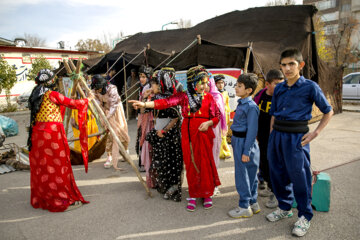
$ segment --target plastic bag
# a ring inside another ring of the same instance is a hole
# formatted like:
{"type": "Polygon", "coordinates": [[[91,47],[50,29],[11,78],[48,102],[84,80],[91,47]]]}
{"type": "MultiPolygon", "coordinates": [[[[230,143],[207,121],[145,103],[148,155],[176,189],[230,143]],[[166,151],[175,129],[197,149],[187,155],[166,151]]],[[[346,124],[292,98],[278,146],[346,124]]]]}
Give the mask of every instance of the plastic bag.
{"type": "Polygon", "coordinates": [[[0,115],[0,126],[2,129],[6,137],[13,136],[17,135],[18,133],[18,125],[15,120],[12,119],[7,117],[3,116],[0,115]]]}

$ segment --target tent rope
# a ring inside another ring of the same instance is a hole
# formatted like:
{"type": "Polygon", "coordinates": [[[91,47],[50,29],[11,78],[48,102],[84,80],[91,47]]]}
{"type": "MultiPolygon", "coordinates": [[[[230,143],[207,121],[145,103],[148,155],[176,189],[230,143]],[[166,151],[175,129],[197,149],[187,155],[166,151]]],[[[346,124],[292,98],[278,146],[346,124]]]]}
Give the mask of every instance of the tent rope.
{"type": "Polygon", "coordinates": [[[262,75],[263,75],[264,80],[266,80],[266,78],[261,66],[259,63],[257,58],[254,52],[252,47],[250,47],[250,52],[252,52],[254,57],[254,59],[260,70],[262,75]]]}
{"type": "Polygon", "coordinates": [[[110,71],[120,59],[124,54],[124,52],[123,52],[114,63],[107,71],[106,74],[107,75],[110,71]]]}
{"type": "MultiPolygon", "coordinates": [[[[140,91],[140,87],[139,86],[136,90],[125,99],[121,102],[124,103],[133,95],[138,92],[139,89],[140,91]]],[[[134,86],[136,86],[135,84],[134,86]]]]}
{"type": "MultiPolygon", "coordinates": [[[[137,82],[126,91],[126,93],[130,92],[132,88],[138,85],[139,83],[139,81],[137,82]]],[[[120,95],[120,99],[121,98],[126,94],[124,93],[120,95]]]]}
{"type": "Polygon", "coordinates": [[[156,66],[154,69],[155,70],[165,63],[169,58],[171,58],[172,55],[169,55],[166,59],[156,66]]]}
{"type": "Polygon", "coordinates": [[[125,69],[126,69],[127,66],[131,63],[139,56],[147,49],[145,48],[140,52],[126,65],[118,72],[108,81],[110,82],[112,80],[120,73],[125,69]]]}
{"type": "Polygon", "coordinates": [[[167,66],[172,62],[178,57],[185,51],[193,45],[198,42],[198,39],[197,38],[192,42],[185,48],[176,56],[167,63],[166,66],[167,66]]]}

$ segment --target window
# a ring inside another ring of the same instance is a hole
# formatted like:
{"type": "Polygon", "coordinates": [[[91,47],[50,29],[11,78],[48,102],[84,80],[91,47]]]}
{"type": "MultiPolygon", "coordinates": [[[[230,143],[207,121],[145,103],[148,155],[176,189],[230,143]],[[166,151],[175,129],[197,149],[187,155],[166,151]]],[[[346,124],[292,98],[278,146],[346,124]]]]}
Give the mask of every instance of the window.
{"type": "Polygon", "coordinates": [[[337,33],[338,31],[338,25],[336,24],[331,24],[333,25],[328,25],[324,27],[325,35],[332,35],[337,33]]]}
{"type": "Polygon", "coordinates": [[[341,11],[351,11],[351,5],[349,4],[343,4],[341,7],[341,11]]]}
{"type": "Polygon", "coordinates": [[[360,74],[353,74],[355,75],[351,75],[345,78],[343,82],[345,84],[359,84],[360,82],[360,74]]]}
{"type": "Polygon", "coordinates": [[[325,14],[321,16],[322,20],[325,22],[338,20],[339,18],[339,13],[337,10],[336,12],[325,14]]]}
{"type": "Polygon", "coordinates": [[[31,55],[29,54],[23,54],[22,56],[22,60],[23,64],[32,64],[31,55]]]}
{"type": "Polygon", "coordinates": [[[336,6],[336,0],[331,0],[329,1],[324,1],[316,2],[315,4],[316,6],[319,10],[320,11],[332,8],[335,8],[336,6]]]}

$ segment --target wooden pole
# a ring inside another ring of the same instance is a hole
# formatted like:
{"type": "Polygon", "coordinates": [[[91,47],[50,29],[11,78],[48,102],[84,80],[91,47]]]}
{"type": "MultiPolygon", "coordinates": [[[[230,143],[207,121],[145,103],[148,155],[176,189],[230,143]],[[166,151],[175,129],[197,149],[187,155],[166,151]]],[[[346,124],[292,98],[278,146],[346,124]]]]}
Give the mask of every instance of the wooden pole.
{"type": "MultiPolygon", "coordinates": [[[[123,58],[124,74],[124,85],[125,93],[125,97],[127,100],[127,85],[126,72],[125,59],[123,58]]],[[[129,120],[129,114],[128,103],[127,101],[125,102],[126,110],[126,116],[128,122],[129,120]]]]}
{"type": "Polygon", "coordinates": [[[253,42],[249,42],[248,44],[248,48],[247,49],[245,62],[244,67],[244,72],[246,75],[248,68],[249,60],[252,47],[253,42]]]}
{"type": "MultiPolygon", "coordinates": [[[[97,110],[97,111],[102,119],[113,138],[113,140],[115,140],[119,147],[120,151],[120,153],[125,160],[129,163],[135,172],[139,180],[143,185],[147,193],[151,198],[153,196],[152,195],[150,191],[137,168],[130,157],[130,156],[126,151],[123,145],[119,139],[115,132],[112,128],[105,115],[101,108],[95,99],[90,100],[97,110]]],[[[82,76],[79,79],[79,84],[90,93],[92,93],[82,76]]]]}
{"type": "MultiPolygon", "coordinates": [[[[82,60],[81,57],[78,61],[77,68],[71,60],[67,61],[65,59],[64,64],[64,65],[67,71],[69,70],[67,69],[71,69],[70,72],[75,71],[76,74],[79,74],[82,60]],[[68,63],[69,61],[69,65],[68,63]]],[[[66,135],[67,135],[69,127],[69,124],[71,116],[71,111],[73,111],[69,108],[66,109],[65,122],[65,131],[66,135]]],[[[76,91],[77,87],[78,79],[74,79],[72,88],[70,98],[74,99],[76,96],[76,91]]]]}
{"type": "MultiPolygon", "coordinates": [[[[106,133],[104,130],[103,132],[99,133],[92,134],[88,135],[88,138],[91,138],[96,136],[100,136],[106,133]]],[[[72,142],[80,140],[80,138],[71,138],[73,139],[69,139],[66,141],[71,142],[72,142]]]]}
{"type": "MultiPolygon", "coordinates": [[[[129,154],[126,152],[124,147],[115,132],[112,128],[105,115],[103,111],[95,99],[92,99],[91,102],[94,106],[96,108],[97,112],[105,124],[106,126],[113,138],[113,140],[115,140],[119,147],[120,153],[125,160],[129,163],[134,170],[140,182],[141,182],[149,196],[152,197],[152,195],[150,191],[137,168],[131,159],[129,154]]],[[[86,82],[82,76],[79,76],[79,82],[80,86],[86,90],[89,94],[92,94],[91,91],[87,85],[86,82]]],[[[73,73],[72,72],[67,62],[63,61],[69,74],[73,73]]]]}

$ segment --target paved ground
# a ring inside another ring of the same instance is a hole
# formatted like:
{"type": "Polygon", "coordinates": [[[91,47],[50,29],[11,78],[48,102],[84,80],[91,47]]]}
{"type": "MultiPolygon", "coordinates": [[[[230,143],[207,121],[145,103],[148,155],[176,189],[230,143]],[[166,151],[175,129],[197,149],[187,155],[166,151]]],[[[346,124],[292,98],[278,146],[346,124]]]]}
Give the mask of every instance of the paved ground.
{"type": "MultiPolygon", "coordinates": [[[[89,173],[85,174],[83,166],[73,166],[76,181],[85,198],[91,203],[73,211],[62,213],[52,213],[42,210],[32,208],[29,202],[30,195],[29,182],[29,171],[17,172],[0,175],[0,239],[291,239],[291,226],[296,221],[295,217],[275,223],[271,223],[265,220],[265,215],[272,211],[264,207],[265,199],[258,198],[263,211],[249,219],[231,219],[226,214],[228,210],[236,205],[238,199],[234,184],[234,175],[233,160],[228,160],[220,164],[219,174],[222,184],[220,189],[222,194],[214,199],[214,208],[210,210],[204,210],[200,205],[194,213],[190,213],[185,210],[186,200],[179,203],[163,200],[157,192],[153,190],[153,198],[148,198],[143,188],[129,165],[121,162],[121,167],[127,168],[126,172],[117,172],[103,168],[103,162],[99,161],[89,164],[89,173]]],[[[325,171],[331,176],[331,212],[316,212],[309,232],[303,239],[359,239],[360,231],[360,201],[360,160],[325,171]]],[[[329,125],[318,138],[313,141],[311,146],[312,156],[312,167],[317,171],[355,160],[360,159],[360,148],[358,142],[360,138],[360,112],[345,112],[333,117],[329,125]]],[[[27,137],[24,126],[28,120],[28,115],[16,115],[12,117],[17,120],[20,126],[20,135],[9,138],[5,142],[14,142],[20,145],[24,145],[27,137]]],[[[135,161],[134,144],[136,124],[133,119],[129,124],[132,142],[130,151],[135,161]]],[[[183,186],[183,198],[188,197],[186,180],[183,186]]],[[[317,122],[310,127],[315,128],[317,122]]]]}

